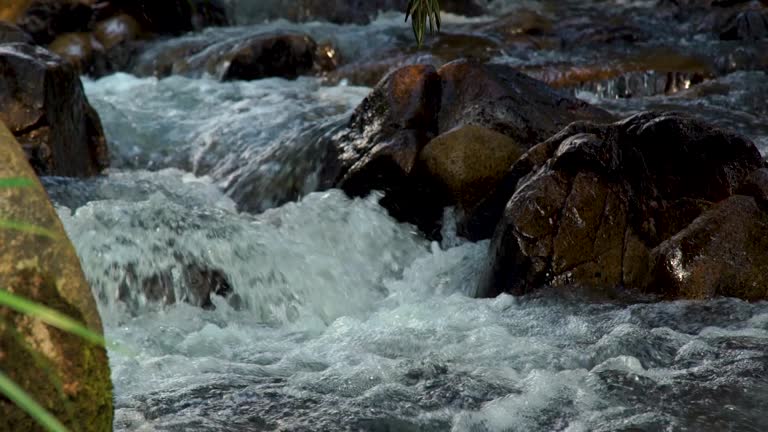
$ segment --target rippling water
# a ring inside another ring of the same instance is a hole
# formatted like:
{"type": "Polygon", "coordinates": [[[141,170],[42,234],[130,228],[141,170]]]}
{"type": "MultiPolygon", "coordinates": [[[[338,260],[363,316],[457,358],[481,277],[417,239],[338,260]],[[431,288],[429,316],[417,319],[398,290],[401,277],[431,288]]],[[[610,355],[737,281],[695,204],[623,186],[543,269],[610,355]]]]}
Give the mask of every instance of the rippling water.
{"type": "MultiPolygon", "coordinates": [[[[570,431],[768,431],[768,304],[724,299],[702,302],[623,303],[570,292],[545,292],[525,298],[472,299],[478,274],[487,260],[487,243],[465,243],[447,229],[443,244],[429,243],[412,227],[395,222],[377,203],[378,196],[352,200],[337,191],[314,192],[322,137],[339,126],[370,89],[350,86],[323,86],[315,78],[220,83],[207,78],[141,78],[120,74],[85,83],[88,96],[102,116],[112,147],[114,167],[106,177],[87,180],[46,178],[46,186],[78,251],[104,318],[107,336],[132,352],[110,352],[115,387],[116,431],[570,431]],[[142,291],[142,280],[165,280],[176,299],[190,295],[182,275],[189,264],[222,271],[235,292],[231,298],[214,297],[215,310],[184,304],[160,305],[142,291]],[[252,212],[240,212],[235,202],[247,202],[252,212]]],[[[765,104],[750,91],[766,84],[764,73],[744,72],[725,77],[707,94],[615,99],[612,94],[580,89],[577,95],[622,114],[655,106],[685,110],[749,134],[766,150],[765,104]]],[[[380,44],[409,35],[399,19],[383,17],[369,27],[305,24],[310,31],[333,33],[338,40],[355,41],[362,34],[381,34],[380,44]]],[[[220,38],[247,30],[218,30],[220,38]]]]}

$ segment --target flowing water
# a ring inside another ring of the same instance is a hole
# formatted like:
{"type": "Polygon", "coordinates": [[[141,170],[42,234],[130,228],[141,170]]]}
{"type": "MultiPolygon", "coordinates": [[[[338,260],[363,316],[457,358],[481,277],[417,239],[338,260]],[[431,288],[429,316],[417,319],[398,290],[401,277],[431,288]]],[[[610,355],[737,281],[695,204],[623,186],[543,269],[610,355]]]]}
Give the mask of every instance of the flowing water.
{"type": "MultiPolygon", "coordinates": [[[[650,303],[599,299],[577,293],[545,292],[526,298],[474,299],[475,282],[487,260],[487,242],[466,243],[451,233],[451,211],[447,212],[443,244],[427,242],[413,227],[395,222],[377,203],[378,195],[352,200],[335,190],[315,192],[323,137],[339,127],[370,89],[346,85],[326,86],[317,78],[220,83],[208,77],[141,78],[120,74],[85,83],[89,98],[102,116],[110,141],[114,166],[105,177],[87,180],[45,178],[45,184],[76,247],[99,304],[107,336],[126,348],[111,352],[117,431],[465,431],[768,431],[768,305],[728,299],[650,303]],[[163,284],[165,300],[195,297],[183,274],[189,265],[222,271],[235,293],[213,299],[215,308],[202,308],[182,302],[164,304],[144,288],[163,284]],[[251,212],[240,212],[235,202],[246,201],[251,212]]],[[[581,97],[621,114],[654,107],[692,112],[749,135],[764,149],[768,147],[765,73],[746,70],[703,83],[696,94],[663,95],[650,90],[642,97],[618,98],[617,81],[573,91],[581,97]]],[[[333,39],[348,58],[374,55],[382,46],[413,43],[399,14],[389,14],[366,26],[276,22],[209,31],[206,37],[228,38],[282,26],[333,39]]],[[[494,60],[524,66],[555,57],[579,57],[582,53],[553,52],[531,55],[509,51],[494,60]]],[[[447,30],[490,19],[448,18],[447,30]]],[[[653,74],[630,76],[648,90],[653,74]]],[[[515,3],[495,1],[496,10],[506,10],[515,3]]],[[[618,2],[631,9],[650,2],[618,2]]],[[[526,2],[547,11],[552,3],[526,2]]]]}

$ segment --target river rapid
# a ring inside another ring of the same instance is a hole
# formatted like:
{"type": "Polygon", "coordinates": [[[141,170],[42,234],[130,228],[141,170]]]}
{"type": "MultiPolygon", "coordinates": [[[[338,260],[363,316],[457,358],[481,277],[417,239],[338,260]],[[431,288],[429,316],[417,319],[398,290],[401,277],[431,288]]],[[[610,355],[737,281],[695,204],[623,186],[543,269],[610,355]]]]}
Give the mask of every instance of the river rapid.
{"type": "MultiPolygon", "coordinates": [[[[487,242],[469,243],[455,236],[447,210],[442,243],[428,242],[414,227],[394,221],[377,202],[379,195],[351,200],[338,190],[316,191],[323,138],[342,124],[371,89],[342,81],[332,85],[313,77],[221,83],[210,77],[141,78],[122,73],[84,82],[87,95],[102,118],[111,145],[112,167],[106,176],[88,180],[49,178],[43,180],[75,245],[98,302],[107,337],[125,348],[109,352],[115,389],[116,431],[457,431],[768,431],[768,304],[726,299],[666,302],[596,298],[587,293],[547,291],[525,297],[474,298],[477,277],[487,260],[487,242]],[[176,299],[191,295],[182,273],[191,262],[222,271],[235,291],[229,298],[213,297],[214,308],[205,309],[182,302],[166,305],[151,301],[132,281],[162,273],[176,299]],[[239,212],[234,200],[248,197],[254,212],[239,212]]],[[[620,115],[657,107],[685,111],[749,135],[764,152],[768,147],[767,78],[765,72],[742,70],[722,75],[673,95],[658,91],[654,70],[570,90],[578,96],[620,115]]],[[[382,14],[367,26],[261,20],[265,10],[242,1],[239,27],[206,30],[205,37],[224,39],[277,28],[304,31],[319,39],[331,39],[348,60],[373,55],[389,46],[404,47],[412,43],[410,30],[398,12],[382,14]]],[[[494,2],[491,9],[501,14],[525,7],[547,13],[596,14],[605,7],[622,8],[641,26],[652,27],[652,2],[630,1],[578,2],[494,2]]],[[[567,61],[589,63],[615,55],[586,48],[545,51],[508,50],[491,60],[523,67],[567,61]]],[[[687,45],[690,51],[715,53],[733,48],[726,43],[676,34],[674,29],[663,29],[642,48],[687,45]]],[[[467,18],[448,15],[444,32],[460,31],[494,17],[467,18]]]]}

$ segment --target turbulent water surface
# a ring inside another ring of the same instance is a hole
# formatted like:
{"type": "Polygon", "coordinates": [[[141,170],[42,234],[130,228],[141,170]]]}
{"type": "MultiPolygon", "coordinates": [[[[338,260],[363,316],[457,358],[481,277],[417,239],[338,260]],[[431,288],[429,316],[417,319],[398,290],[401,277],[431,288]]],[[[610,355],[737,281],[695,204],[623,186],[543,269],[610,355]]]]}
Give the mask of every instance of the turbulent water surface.
{"type": "MultiPolygon", "coordinates": [[[[76,246],[104,318],[107,336],[125,348],[110,353],[115,388],[116,430],[123,431],[589,431],[768,431],[768,305],[725,299],[704,302],[624,303],[553,291],[523,298],[474,299],[475,281],[487,261],[487,242],[466,243],[451,234],[449,211],[443,244],[427,242],[413,227],[395,222],[377,203],[378,195],[352,201],[339,191],[314,192],[323,137],[343,122],[370,89],[343,85],[325,86],[316,78],[220,83],[208,78],[141,78],[120,74],[85,83],[88,96],[101,115],[112,145],[113,169],[105,177],[89,180],[45,179],[46,185],[76,246]],[[189,265],[221,271],[232,285],[234,295],[213,298],[215,309],[153,301],[141,286],[163,285],[165,299],[191,297],[184,273],[189,265]],[[234,201],[247,201],[254,212],[239,212],[234,201]]],[[[575,91],[581,97],[621,114],[652,108],[669,108],[691,112],[750,135],[764,150],[768,145],[764,100],[766,78],[763,72],[738,72],[708,83],[699,93],[615,99],[616,92],[602,87],[575,91]]],[[[371,55],[384,44],[408,41],[408,30],[399,15],[382,17],[370,25],[289,24],[316,34],[332,35],[351,55],[371,55]]],[[[507,53],[494,61],[532,65],[539,59],[507,53]]],[[[220,39],[259,29],[253,26],[213,31],[220,39]]],[[[496,2],[497,11],[508,10],[512,2],[496,2]]],[[[649,2],[618,2],[632,8],[649,2]]]]}

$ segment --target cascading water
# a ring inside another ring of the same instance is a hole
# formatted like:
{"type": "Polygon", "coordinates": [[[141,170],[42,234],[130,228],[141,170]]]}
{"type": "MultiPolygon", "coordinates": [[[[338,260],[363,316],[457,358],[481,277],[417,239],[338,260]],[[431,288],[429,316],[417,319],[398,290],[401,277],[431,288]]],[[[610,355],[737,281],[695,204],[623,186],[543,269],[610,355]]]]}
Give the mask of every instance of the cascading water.
{"type": "MultiPolygon", "coordinates": [[[[397,223],[377,203],[377,196],[351,200],[338,191],[314,192],[322,137],[338,126],[369,91],[368,87],[324,86],[316,78],[221,83],[206,77],[140,78],[119,74],[86,83],[87,94],[102,117],[112,146],[113,168],[107,176],[90,180],[44,179],[48,190],[77,249],[99,305],[108,338],[125,346],[127,352],[111,352],[116,412],[115,429],[121,431],[553,431],[768,431],[768,304],[724,299],[702,302],[623,303],[552,291],[524,298],[473,299],[477,276],[487,261],[487,242],[466,243],[447,232],[443,244],[429,243],[411,226],[397,223]],[[204,309],[186,301],[201,296],[184,276],[190,267],[220,273],[232,291],[213,298],[213,308],[204,309]],[[233,199],[249,202],[250,213],[239,212],[233,199]]],[[[383,17],[366,26],[309,23],[292,27],[332,36],[353,55],[373,55],[381,45],[410,37],[398,14],[383,17]],[[381,37],[361,41],[366,34],[381,37]]],[[[713,94],[706,99],[704,116],[725,112],[765,147],[764,115],[746,93],[713,94]]],[[[702,107],[684,97],[651,96],[624,104],[610,96],[582,92],[578,94],[619,113],[661,104],[694,111],[702,107]]],[[[763,74],[747,73],[727,77],[731,84],[764,82],[763,74]]],[[[224,39],[260,29],[254,26],[209,31],[224,39]]],[[[536,63],[536,57],[512,58],[508,52],[498,62],[536,63]]]]}

